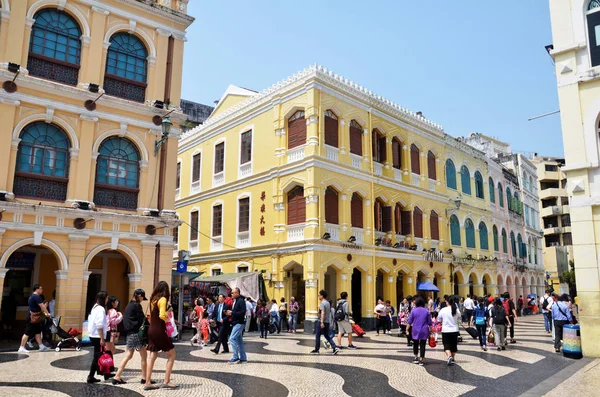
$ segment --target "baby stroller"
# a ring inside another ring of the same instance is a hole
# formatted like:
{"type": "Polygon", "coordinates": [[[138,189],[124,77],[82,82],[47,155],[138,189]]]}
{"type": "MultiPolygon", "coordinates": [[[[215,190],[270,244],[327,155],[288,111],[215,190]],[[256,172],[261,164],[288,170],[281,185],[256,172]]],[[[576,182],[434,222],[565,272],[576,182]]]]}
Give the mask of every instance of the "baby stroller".
{"type": "Polygon", "coordinates": [[[56,316],[58,317],[53,318],[52,333],[57,336],[60,340],[56,345],[55,350],[58,352],[65,348],[73,348],[77,351],[81,351],[81,341],[78,337],[80,333],[78,329],[72,328],[66,331],[60,327],[60,316],[56,316]]]}

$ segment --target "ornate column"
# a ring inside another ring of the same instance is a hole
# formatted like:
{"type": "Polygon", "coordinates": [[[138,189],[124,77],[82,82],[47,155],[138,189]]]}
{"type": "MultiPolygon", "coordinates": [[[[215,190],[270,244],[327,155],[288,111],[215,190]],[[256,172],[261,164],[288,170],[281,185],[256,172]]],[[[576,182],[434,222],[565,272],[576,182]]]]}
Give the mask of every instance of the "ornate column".
{"type": "Polygon", "coordinates": [[[307,139],[305,153],[306,157],[320,154],[319,153],[319,122],[320,116],[319,111],[320,107],[318,90],[314,89],[310,89],[307,93],[307,104],[305,112],[305,115],[307,127],[306,126],[307,139]]]}
{"type": "Polygon", "coordinates": [[[373,157],[372,152],[372,141],[369,130],[365,128],[363,131],[363,137],[362,141],[363,149],[362,154],[363,152],[363,169],[367,168],[366,169],[370,171],[371,167],[370,163],[373,157]]]}
{"type": "Polygon", "coordinates": [[[405,297],[410,295],[413,296],[415,295],[417,291],[416,289],[418,280],[418,276],[417,272],[412,271],[407,277],[407,291],[404,292],[405,297]]]}
{"type": "Polygon", "coordinates": [[[462,297],[466,297],[469,293],[469,289],[470,285],[467,283],[465,284],[458,284],[459,294],[462,297]]]}
{"type": "Polygon", "coordinates": [[[390,138],[386,135],[385,139],[386,145],[385,150],[386,156],[386,160],[384,163],[383,175],[393,178],[394,177],[394,173],[392,165],[393,165],[393,158],[392,147],[390,138]]]}
{"type": "Polygon", "coordinates": [[[346,191],[340,195],[341,203],[340,233],[340,240],[343,241],[347,241],[347,240],[351,234],[351,202],[352,192],[346,191]]]}
{"type": "Polygon", "coordinates": [[[390,300],[392,307],[397,308],[397,303],[396,288],[397,278],[391,273],[386,273],[384,276],[384,296],[386,300],[390,300]]]}
{"type": "Polygon", "coordinates": [[[364,237],[365,243],[374,244],[375,236],[374,229],[375,231],[374,218],[374,210],[372,204],[371,198],[367,197],[364,201],[365,208],[364,209],[364,214],[367,220],[364,224],[364,229],[365,233],[364,237]]]}
{"type": "Polygon", "coordinates": [[[424,208],[422,214],[423,239],[423,248],[430,248],[431,246],[431,235],[430,214],[430,210],[424,208]]]}
{"type": "Polygon", "coordinates": [[[319,225],[320,218],[319,203],[322,193],[317,186],[313,185],[314,181],[313,170],[309,172],[309,180],[308,182],[311,186],[305,188],[304,192],[306,204],[306,220],[304,232],[305,238],[319,238],[321,237],[319,225]]]}
{"type": "Polygon", "coordinates": [[[308,266],[304,268],[305,294],[305,332],[311,332],[314,330],[315,324],[318,318],[318,309],[319,305],[318,298],[318,272],[309,271],[308,266]]]}
{"type": "Polygon", "coordinates": [[[441,280],[440,293],[437,295],[443,297],[444,295],[448,295],[452,294],[452,287],[450,279],[450,276],[446,274],[442,276],[441,280]]]}
{"type": "Polygon", "coordinates": [[[347,156],[350,152],[349,131],[349,124],[342,118],[340,118],[339,123],[339,135],[340,139],[339,140],[339,158],[340,162],[346,162],[348,158],[347,156]]]}
{"type": "Polygon", "coordinates": [[[409,147],[407,144],[403,144],[401,149],[402,149],[401,167],[402,169],[402,178],[403,182],[410,184],[411,182],[411,178],[410,171],[411,167],[410,164],[410,154],[409,147]]]}
{"type": "Polygon", "coordinates": [[[420,183],[421,187],[428,189],[428,180],[427,176],[428,174],[426,153],[421,147],[419,150],[420,174],[420,183]]]}

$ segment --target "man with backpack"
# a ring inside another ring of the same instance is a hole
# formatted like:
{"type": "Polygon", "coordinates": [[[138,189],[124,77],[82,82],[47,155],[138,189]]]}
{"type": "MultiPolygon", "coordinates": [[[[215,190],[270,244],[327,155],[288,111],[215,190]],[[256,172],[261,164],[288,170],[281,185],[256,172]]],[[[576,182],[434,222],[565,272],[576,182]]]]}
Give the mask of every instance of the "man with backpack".
{"type": "Polygon", "coordinates": [[[349,304],[347,300],[348,292],[342,292],[338,301],[336,305],[336,309],[334,314],[334,318],[337,323],[338,329],[338,345],[341,349],[342,337],[345,332],[348,336],[348,349],[356,349],[352,342],[352,327],[349,321],[350,312],[349,311],[349,304]]]}
{"type": "MultiPolygon", "coordinates": [[[[490,326],[493,326],[496,336],[497,340],[496,339],[497,350],[506,350],[505,344],[506,331],[506,327],[512,324],[510,319],[506,311],[504,303],[500,298],[496,298],[493,309],[491,311],[492,316],[490,320],[491,323],[490,326]]],[[[505,301],[508,299],[507,297],[505,301]]]]}
{"type": "Polygon", "coordinates": [[[541,307],[544,318],[545,328],[546,333],[548,334],[552,333],[552,307],[554,303],[553,299],[550,295],[549,291],[546,291],[542,300],[541,307]]]}
{"type": "Polygon", "coordinates": [[[516,309],[514,302],[510,299],[510,295],[507,291],[503,296],[504,298],[502,304],[508,317],[508,324],[504,331],[505,342],[504,343],[505,345],[508,344],[508,337],[507,339],[508,330],[510,330],[510,343],[516,343],[514,336],[514,326],[517,320],[517,316],[516,309]]]}

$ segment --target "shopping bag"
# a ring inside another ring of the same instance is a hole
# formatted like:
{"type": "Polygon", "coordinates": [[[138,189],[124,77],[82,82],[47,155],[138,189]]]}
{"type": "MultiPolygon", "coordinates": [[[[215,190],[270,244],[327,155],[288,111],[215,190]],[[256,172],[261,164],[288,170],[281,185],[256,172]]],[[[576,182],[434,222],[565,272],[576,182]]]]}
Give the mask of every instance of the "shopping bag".
{"type": "Polygon", "coordinates": [[[493,345],[495,344],[495,334],[493,330],[494,329],[490,329],[490,330],[487,336],[487,340],[488,344],[493,345]]]}
{"type": "Polygon", "coordinates": [[[432,333],[429,338],[429,345],[431,348],[435,348],[437,344],[434,333],[433,335],[432,333]]]}
{"type": "Polygon", "coordinates": [[[111,351],[107,350],[103,347],[100,352],[97,359],[98,367],[97,373],[100,375],[107,375],[111,373],[114,369],[114,362],[113,357],[111,351]]]}
{"type": "Polygon", "coordinates": [[[170,338],[175,338],[178,334],[177,327],[172,312],[169,312],[169,318],[166,324],[167,334],[170,338]]]}
{"type": "Polygon", "coordinates": [[[91,341],[89,337],[88,322],[89,321],[84,321],[82,327],[82,343],[87,343],[87,344],[91,343],[91,341]]]}

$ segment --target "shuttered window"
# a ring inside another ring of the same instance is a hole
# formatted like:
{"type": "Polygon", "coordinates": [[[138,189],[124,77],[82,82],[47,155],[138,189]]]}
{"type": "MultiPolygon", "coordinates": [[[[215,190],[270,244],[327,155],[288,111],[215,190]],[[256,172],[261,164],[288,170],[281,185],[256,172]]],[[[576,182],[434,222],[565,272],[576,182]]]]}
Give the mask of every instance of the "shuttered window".
{"type": "Polygon", "coordinates": [[[222,205],[217,205],[213,207],[213,219],[212,236],[215,237],[221,236],[222,232],[222,214],[223,216],[222,209],[223,209],[222,205]]]}
{"type": "Polygon", "coordinates": [[[395,233],[398,234],[402,235],[402,209],[400,204],[396,204],[394,212],[395,229],[395,233]]]}
{"type": "Polygon", "coordinates": [[[383,228],[383,204],[378,200],[375,201],[374,210],[374,220],[375,230],[380,232],[384,231],[383,228]]]}
{"type": "Polygon", "coordinates": [[[325,118],[324,122],[325,134],[324,133],[325,144],[332,146],[337,148],[339,140],[338,125],[338,117],[330,109],[325,112],[325,118]]]}
{"type": "Polygon", "coordinates": [[[326,223],[335,224],[339,224],[339,205],[338,194],[336,190],[332,187],[328,187],[325,192],[325,219],[326,223]]]}
{"type": "Polygon", "coordinates": [[[461,186],[462,192],[466,194],[471,195],[470,173],[469,169],[465,166],[463,165],[461,168],[461,186]]]}
{"type": "Polygon", "coordinates": [[[457,189],[456,170],[455,166],[452,160],[451,159],[447,159],[446,164],[446,183],[448,188],[456,190],[457,189]]]}
{"type": "Polygon", "coordinates": [[[475,233],[474,226],[473,222],[469,219],[468,218],[465,222],[465,224],[466,244],[467,248],[476,248],[475,237],[475,233]]]}
{"type": "Polygon", "coordinates": [[[190,241],[197,241],[198,239],[199,216],[199,211],[192,211],[190,215],[190,241]]]}
{"type": "Polygon", "coordinates": [[[507,235],[506,230],[504,229],[502,229],[502,237],[503,253],[508,253],[507,235]]]}
{"type": "Polygon", "coordinates": [[[253,159],[251,158],[252,152],[252,130],[242,133],[241,137],[240,158],[240,164],[244,164],[249,162],[253,159]]]}
{"type": "Polygon", "coordinates": [[[516,245],[516,241],[515,237],[514,232],[511,231],[510,236],[512,252],[513,258],[516,258],[517,254],[516,245]]]}
{"type": "Polygon", "coordinates": [[[412,233],[412,211],[407,210],[403,210],[401,214],[402,234],[404,235],[408,235],[412,233]]]}
{"type": "Polygon", "coordinates": [[[413,211],[414,227],[414,236],[417,237],[422,238],[423,236],[423,214],[421,210],[417,207],[415,207],[413,211]]]}
{"type": "Polygon", "coordinates": [[[402,164],[401,160],[402,146],[401,142],[396,138],[395,137],[392,141],[392,153],[393,167],[397,169],[401,169],[402,164]]]}
{"type": "Polygon", "coordinates": [[[490,177],[488,181],[489,196],[490,200],[491,203],[495,203],[495,187],[493,179],[490,177]]]}
{"type": "Polygon", "coordinates": [[[354,193],[351,200],[351,221],[352,227],[363,228],[363,200],[358,194],[354,193]]]}
{"type": "Polygon", "coordinates": [[[437,180],[436,162],[436,158],[432,151],[428,151],[427,157],[428,171],[428,178],[433,180],[437,180]]]}
{"type": "Polygon", "coordinates": [[[499,206],[503,208],[504,206],[504,198],[502,185],[499,182],[498,184],[498,198],[499,206]]]}
{"type": "Polygon", "coordinates": [[[489,245],[488,232],[486,224],[484,222],[480,222],[479,227],[480,245],[480,249],[483,250],[489,250],[489,245]]]}
{"type": "Polygon", "coordinates": [[[179,162],[177,163],[176,174],[176,189],[179,189],[181,184],[181,162],[179,162]]]}
{"type": "Polygon", "coordinates": [[[201,154],[199,153],[193,156],[192,177],[192,182],[196,182],[200,180],[200,176],[201,154]]]}
{"type": "Polygon", "coordinates": [[[454,246],[461,246],[460,224],[458,218],[454,215],[453,214],[450,218],[450,224],[451,244],[454,246]]]}
{"type": "Polygon", "coordinates": [[[225,144],[223,141],[215,146],[215,154],[214,173],[216,174],[222,172],[223,172],[224,168],[225,144]]]}
{"type": "Polygon", "coordinates": [[[306,203],[305,201],[303,187],[298,186],[288,193],[288,208],[287,215],[288,225],[304,223],[306,219],[306,203]]]}
{"type": "Polygon", "coordinates": [[[482,199],[484,199],[484,195],[483,178],[480,172],[476,170],[474,177],[475,187],[476,197],[482,199]]]}
{"type": "Polygon", "coordinates": [[[386,140],[385,136],[376,129],[372,131],[372,138],[373,160],[379,163],[384,163],[386,160],[386,140]]]}
{"type": "Polygon", "coordinates": [[[307,136],[305,115],[304,111],[298,111],[288,119],[288,150],[305,144],[307,136]]]}
{"type": "Polygon", "coordinates": [[[493,239],[494,251],[499,251],[499,243],[498,238],[499,238],[498,234],[498,230],[496,226],[494,224],[493,229],[493,239]]]}
{"type": "Polygon", "coordinates": [[[439,240],[439,218],[436,212],[435,211],[431,211],[430,218],[430,223],[431,239],[434,240],[439,240]]]}
{"type": "Polygon", "coordinates": [[[246,198],[241,198],[238,203],[239,209],[238,208],[239,213],[238,214],[239,218],[238,225],[238,232],[245,232],[249,231],[250,211],[250,200],[247,196],[246,198]]]}
{"type": "Polygon", "coordinates": [[[419,174],[421,173],[420,166],[420,151],[418,147],[414,144],[412,144],[410,148],[411,162],[411,169],[412,173],[419,174]]]}
{"type": "Polygon", "coordinates": [[[382,231],[387,232],[393,231],[392,230],[392,207],[390,206],[384,206],[382,212],[382,231]]]}
{"type": "Polygon", "coordinates": [[[350,153],[362,156],[363,155],[362,148],[362,140],[363,130],[361,126],[353,119],[350,124],[349,135],[350,133],[350,153]]]}

